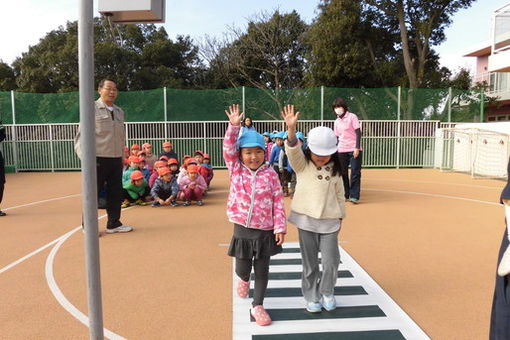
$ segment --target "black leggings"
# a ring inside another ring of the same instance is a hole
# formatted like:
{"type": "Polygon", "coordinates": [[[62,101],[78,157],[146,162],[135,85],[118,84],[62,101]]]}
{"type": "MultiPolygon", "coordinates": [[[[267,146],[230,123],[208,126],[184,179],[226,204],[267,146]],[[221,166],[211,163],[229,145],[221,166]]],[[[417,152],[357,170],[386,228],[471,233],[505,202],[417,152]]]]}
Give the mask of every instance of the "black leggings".
{"type": "Polygon", "coordinates": [[[255,275],[255,279],[253,299],[252,306],[263,305],[264,298],[266,289],[268,284],[269,265],[270,257],[263,257],[255,260],[251,259],[244,259],[236,258],[236,268],[235,266],[236,274],[244,281],[250,281],[250,274],[253,266],[255,275]]]}

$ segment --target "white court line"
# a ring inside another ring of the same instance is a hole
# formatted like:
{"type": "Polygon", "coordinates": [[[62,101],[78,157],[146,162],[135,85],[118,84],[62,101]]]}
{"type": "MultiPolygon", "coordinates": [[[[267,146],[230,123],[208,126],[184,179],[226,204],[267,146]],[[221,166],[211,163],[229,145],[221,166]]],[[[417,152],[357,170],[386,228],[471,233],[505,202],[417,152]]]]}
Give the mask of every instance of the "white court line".
{"type": "Polygon", "coordinates": [[[500,187],[488,186],[481,185],[467,184],[454,183],[448,182],[426,181],[407,180],[397,179],[388,179],[384,178],[384,179],[367,178],[366,181],[379,181],[383,180],[385,182],[389,181],[396,182],[416,183],[437,184],[444,185],[461,186],[479,188],[493,189],[502,190],[502,189],[504,185],[500,187]]]}
{"type": "Polygon", "coordinates": [[[73,197],[81,196],[81,194],[74,194],[72,195],[64,196],[50,199],[38,201],[26,204],[16,206],[12,207],[4,208],[1,210],[6,211],[23,207],[31,206],[43,203],[60,200],[73,197]]]}
{"type": "Polygon", "coordinates": [[[420,192],[404,191],[396,190],[378,189],[373,189],[367,188],[362,190],[372,191],[387,192],[406,194],[435,197],[459,200],[485,204],[497,206],[501,206],[501,204],[492,202],[473,199],[465,198],[464,197],[452,196],[437,194],[426,193],[420,192]]]}
{"type": "MultiPolygon", "coordinates": [[[[58,286],[54,277],[53,268],[54,259],[61,245],[73,234],[81,228],[80,226],[61,236],[58,242],[53,248],[47,258],[45,266],[45,276],[50,290],[58,302],[66,311],[87,327],[89,327],[89,317],[79,310],[67,299],[58,286]]],[[[103,328],[104,336],[110,339],[121,340],[127,340],[125,338],[105,328],[103,328]]],[[[106,216],[104,214],[101,218],[106,216]]]]}

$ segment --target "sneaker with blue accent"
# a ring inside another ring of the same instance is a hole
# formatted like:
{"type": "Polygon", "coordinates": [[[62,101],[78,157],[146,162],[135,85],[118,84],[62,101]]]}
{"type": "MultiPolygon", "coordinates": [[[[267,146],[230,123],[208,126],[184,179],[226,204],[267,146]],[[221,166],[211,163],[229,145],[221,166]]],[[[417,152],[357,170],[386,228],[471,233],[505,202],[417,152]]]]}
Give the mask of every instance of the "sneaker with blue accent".
{"type": "Polygon", "coordinates": [[[322,298],[322,306],[328,311],[332,311],[336,309],[336,300],[334,295],[326,296],[325,294],[322,298]]]}
{"type": "Polygon", "coordinates": [[[318,313],[322,311],[322,306],[320,302],[307,302],[306,309],[308,312],[313,313],[318,313]]]}
{"type": "Polygon", "coordinates": [[[349,201],[354,204],[357,204],[359,201],[359,199],[355,198],[350,198],[349,201]]]}
{"type": "Polygon", "coordinates": [[[169,203],[174,207],[179,206],[179,203],[174,200],[169,203]]]}
{"type": "Polygon", "coordinates": [[[151,205],[153,207],[160,207],[161,205],[158,201],[154,201],[151,205]]]}

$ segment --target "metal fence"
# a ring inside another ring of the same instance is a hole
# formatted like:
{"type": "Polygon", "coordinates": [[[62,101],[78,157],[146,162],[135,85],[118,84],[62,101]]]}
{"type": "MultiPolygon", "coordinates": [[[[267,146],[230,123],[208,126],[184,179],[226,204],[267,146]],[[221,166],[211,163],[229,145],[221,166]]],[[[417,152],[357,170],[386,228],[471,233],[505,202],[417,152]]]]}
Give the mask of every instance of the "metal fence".
{"type": "MultiPolygon", "coordinates": [[[[363,166],[379,168],[422,167],[434,167],[436,130],[441,127],[451,127],[455,125],[436,121],[405,121],[365,120],[361,122],[362,135],[362,147],[364,151],[363,166]]],[[[73,140],[78,128],[77,123],[65,123],[61,124],[28,124],[6,125],[7,138],[0,146],[5,158],[8,171],[63,171],[80,169],[80,162],[74,151],[73,140]]],[[[217,168],[225,168],[222,156],[222,142],[227,125],[227,121],[214,121],[202,122],[190,121],[188,122],[130,122],[125,124],[128,145],[135,144],[151,143],[156,154],[162,151],[162,143],[168,140],[172,141],[175,150],[181,159],[185,154],[193,155],[195,150],[200,149],[210,154],[212,165],[217,168]]],[[[283,121],[255,121],[255,128],[260,132],[282,130],[285,128],[283,121]]],[[[333,128],[334,121],[305,121],[298,121],[298,130],[306,132],[317,126],[323,125],[333,128]]]]}

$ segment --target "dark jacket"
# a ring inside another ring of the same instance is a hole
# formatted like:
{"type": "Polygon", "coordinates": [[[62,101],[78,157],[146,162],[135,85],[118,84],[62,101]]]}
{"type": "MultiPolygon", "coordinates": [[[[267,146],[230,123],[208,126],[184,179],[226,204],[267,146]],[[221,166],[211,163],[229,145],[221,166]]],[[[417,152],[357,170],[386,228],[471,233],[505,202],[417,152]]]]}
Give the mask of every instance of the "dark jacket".
{"type": "Polygon", "coordinates": [[[177,183],[176,177],[172,177],[172,179],[171,180],[167,182],[160,178],[156,179],[156,180],[151,190],[151,195],[154,199],[159,198],[162,196],[166,197],[168,196],[172,196],[172,195],[176,196],[179,191],[179,187],[177,183]]]}
{"type": "Polygon", "coordinates": [[[510,199],[510,159],[509,162],[507,166],[507,183],[503,190],[501,194],[500,201],[500,203],[503,203],[503,199],[510,199]]]}
{"type": "MultiPolygon", "coordinates": [[[[0,183],[5,183],[5,162],[1,150],[0,153],[0,183]]],[[[0,121],[0,142],[1,142],[6,139],[6,134],[4,126],[3,126],[0,121]]]]}

